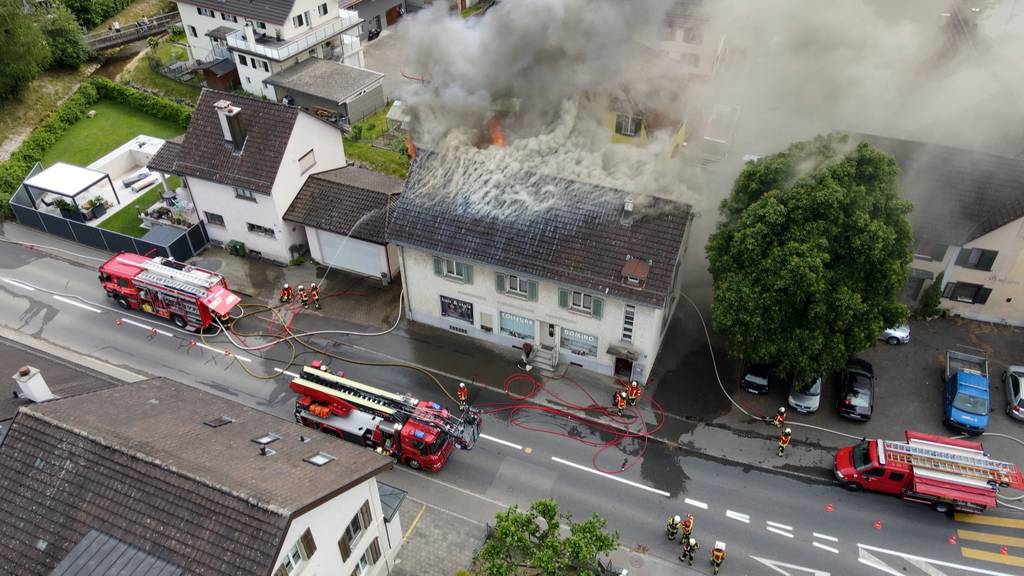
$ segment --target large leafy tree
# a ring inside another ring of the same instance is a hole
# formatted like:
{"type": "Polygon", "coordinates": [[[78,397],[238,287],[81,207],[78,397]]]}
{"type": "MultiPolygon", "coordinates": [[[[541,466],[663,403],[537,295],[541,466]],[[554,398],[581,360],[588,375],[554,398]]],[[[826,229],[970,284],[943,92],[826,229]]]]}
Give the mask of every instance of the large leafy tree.
{"type": "Polygon", "coordinates": [[[50,52],[41,32],[24,9],[23,0],[0,0],[0,56],[0,101],[6,101],[20,94],[27,84],[33,80],[48,63],[50,59],[50,52]]]}
{"type": "Polygon", "coordinates": [[[560,512],[557,503],[553,498],[534,502],[525,512],[516,506],[497,514],[494,533],[486,541],[477,558],[483,573],[489,576],[511,576],[526,570],[542,576],[573,575],[590,576],[597,573],[597,556],[615,549],[618,544],[618,533],[605,532],[606,521],[595,514],[583,522],[574,522],[569,514],[560,512]]]}
{"type": "Polygon", "coordinates": [[[833,134],[794,144],[783,152],[749,163],[738,177],[731,195],[721,206],[723,220],[708,242],[707,250],[714,287],[713,318],[716,327],[726,335],[731,353],[748,361],[770,363],[780,375],[804,382],[842,366],[849,356],[871,345],[883,329],[905,320],[908,311],[899,301],[911,263],[911,231],[907,217],[912,205],[898,197],[898,168],[892,157],[864,143],[854,145],[847,136],[833,134]]]}
{"type": "Polygon", "coordinates": [[[71,11],[60,2],[53,2],[49,8],[38,10],[39,29],[43,32],[52,57],[50,66],[59,68],[76,69],[89,58],[90,52],[84,43],[82,29],[71,11]]]}

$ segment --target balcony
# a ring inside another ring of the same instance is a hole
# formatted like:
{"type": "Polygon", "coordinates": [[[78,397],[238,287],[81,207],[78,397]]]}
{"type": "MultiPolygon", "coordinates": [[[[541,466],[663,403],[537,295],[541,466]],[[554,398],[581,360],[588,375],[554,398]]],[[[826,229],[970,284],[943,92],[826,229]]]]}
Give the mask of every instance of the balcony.
{"type": "MultiPolygon", "coordinates": [[[[334,37],[349,29],[362,23],[356,12],[352,11],[340,10],[339,17],[312,28],[293,38],[280,40],[264,34],[255,34],[255,43],[248,42],[245,35],[245,28],[231,33],[226,36],[228,48],[237,49],[277,61],[283,61],[318,45],[329,39],[334,37]]],[[[358,45],[352,47],[351,40],[343,39],[343,50],[347,53],[351,50],[358,50],[358,45]]]]}

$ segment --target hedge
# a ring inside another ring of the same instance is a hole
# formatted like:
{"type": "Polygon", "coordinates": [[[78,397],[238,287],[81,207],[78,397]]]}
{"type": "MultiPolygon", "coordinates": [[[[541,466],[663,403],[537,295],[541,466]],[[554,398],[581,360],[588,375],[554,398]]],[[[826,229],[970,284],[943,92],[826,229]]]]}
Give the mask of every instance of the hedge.
{"type": "Polygon", "coordinates": [[[187,128],[191,117],[191,110],[187,107],[138,90],[120,85],[101,77],[94,77],[82,83],[73,95],[43,121],[0,166],[0,218],[8,219],[13,215],[9,201],[36,162],[40,162],[48,149],[62,137],[69,128],[84,117],[93,104],[102,98],[113,100],[155,117],[176,123],[183,128],[187,128]]]}

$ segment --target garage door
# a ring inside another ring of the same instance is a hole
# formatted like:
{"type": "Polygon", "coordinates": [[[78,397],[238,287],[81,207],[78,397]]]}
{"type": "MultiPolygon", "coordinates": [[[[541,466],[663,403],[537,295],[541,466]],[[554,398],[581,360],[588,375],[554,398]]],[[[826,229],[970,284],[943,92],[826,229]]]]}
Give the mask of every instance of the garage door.
{"type": "Polygon", "coordinates": [[[349,238],[336,234],[318,230],[317,235],[321,249],[321,256],[324,262],[338,268],[349,270],[370,276],[378,277],[382,271],[380,251],[383,247],[355,239],[349,238]]]}

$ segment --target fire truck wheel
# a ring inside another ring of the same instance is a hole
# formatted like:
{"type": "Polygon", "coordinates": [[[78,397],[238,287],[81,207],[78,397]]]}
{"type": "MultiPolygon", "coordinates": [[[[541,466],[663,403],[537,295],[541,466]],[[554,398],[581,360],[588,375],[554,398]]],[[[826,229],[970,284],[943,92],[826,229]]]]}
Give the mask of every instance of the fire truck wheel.
{"type": "Polygon", "coordinates": [[[950,512],[950,504],[943,502],[937,502],[932,506],[936,511],[940,513],[947,514],[950,512]]]}
{"type": "Polygon", "coordinates": [[[406,464],[411,468],[415,470],[417,470],[421,469],[421,464],[416,460],[410,458],[406,460],[406,464]]]}
{"type": "Polygon", "coordinates": [[[854,482],[849,482],[845,484],[845,488],[849,491],[854,492],[860,491],[862,487],[858,484],[854,482]]]}
{"type": "Polygon", "coordinates": [[[130,309],[130,305],[127,299],[123,296],[118,296],[116,301],[118,305],[124,309],[130,309]]]}
{"type": "Polygon", "coordinates": [[[178,315],[173,315],[171,319],[178,328],[183,329],[187,327],[187,321],[182,316],[178,315]]]}

